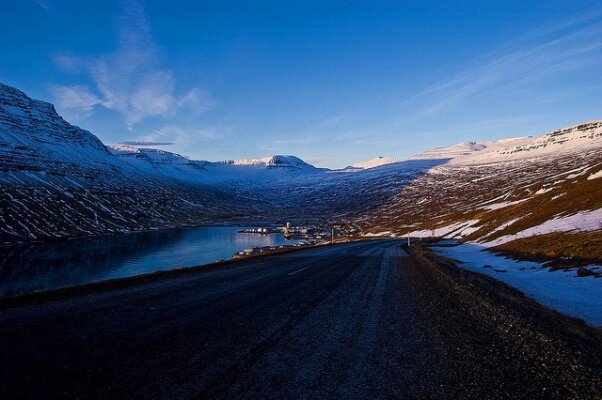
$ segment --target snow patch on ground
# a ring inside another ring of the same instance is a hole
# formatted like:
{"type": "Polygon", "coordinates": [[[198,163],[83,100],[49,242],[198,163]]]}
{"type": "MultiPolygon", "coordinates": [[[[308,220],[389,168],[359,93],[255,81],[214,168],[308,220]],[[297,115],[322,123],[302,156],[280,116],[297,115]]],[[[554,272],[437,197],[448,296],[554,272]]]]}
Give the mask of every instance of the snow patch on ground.
{"type": "Polygon", "coordinates": [[[495,210],[503,208],[522,203],[523,202],[529,200],[529,198],[525,198],[527,199],[523,199],[515,201],[507,201],[486,205],[481,207],[481,208],[489,210],[495,210]]]}
{"type": "Polygon", "coordinates": [[[555,187],[549,187],[545,188],[542,188],[536,191],[535,194],[544,194],[551,191],[555,189],[555,187]]]}
{"type": "MultiPolygon", "coordinates": [[[[458,265],[463,268],[488,275],[506,283],[518,289],[542,304],[568,315],[580,318],[595,326],[602,326],[602,279],[591,277],[578,277],[575,271],[566,271],[560,270],[551,272],[540,263],[513,260],[493,254],[481,246],[473,244],[464,244],[450,247],[434,247],[435,252],[463,263],[458,265]],[[482,268],[488,264],[493,268],[482,268]]],[[[587,268],[602,268],[602,266],[590,266],[587,268]]]]}
{"type": "Polygon", "coordinates": [[[602,170],[599,171],[588,176],[587,180],[593,180],[598,178],[602,178],[602,170]]]}
{"type": "Polygon", "coordinates": [[[572,215],[563,217],[559,217],[548,220],[541,224],[524,230],[512,235],[506,235],[489,242],[482,244],[487,247],[493,247],[499,245],[518,239],[555,232],[582,231],[592,231],[602,229],[602,208],[591,211],[585,211],[572,215]]]}
{"type": "Polygon", "coordinates": [[[434,237],[453,238],[457,238],[468,235],[474,232],[481,227],[474,227],[480,220],[470,220],[468,221],[464,221],[441,227],[430,230],[425,230],[413,231],[409,233],[410,236],[416,238],[429,238],[434,237]]]}
{"type": "Polygon", "coordinates": [[[369,232],[362,235],[362,236],[367,237],[377,237],[390,236],[392,233],[389,231],[383,231],[385,232],[381,232],[375,233],[369,232]]]}

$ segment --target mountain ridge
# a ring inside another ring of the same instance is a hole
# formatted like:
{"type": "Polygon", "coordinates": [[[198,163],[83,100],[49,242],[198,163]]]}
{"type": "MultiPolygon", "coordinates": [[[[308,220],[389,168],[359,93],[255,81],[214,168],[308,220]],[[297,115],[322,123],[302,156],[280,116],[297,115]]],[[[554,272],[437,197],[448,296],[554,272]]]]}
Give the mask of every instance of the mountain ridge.
{"type": "MultiPolygon", "coordinates": [[[[543,135],[484,142],[469,142],[432,149],[403,161],[387,157],[378,157],[362,167],[346,170],[317,168],[295,156],[279,155],[259,158],[216,162],[196,161],[166,150],[123,145],[106,146],[94,135],[63,120],[49,103],[33,100],[17,89],[2,84],[0,94],[0,243],[70,237],[220,223],[293,221],[317,223],[345,222],[359,226],[367,233],[401,235],[412,231],[416,235],[433,233],[479,242],[500,243],[500,235],[519,235],[501,244],[507,249],[525,236],[521,232],[572,215],[596,216],[601,205],[602,121],[596,120],[553,131],[543,135]]],[[[587,234],[596,240],[598,229],[587,234]]]]}

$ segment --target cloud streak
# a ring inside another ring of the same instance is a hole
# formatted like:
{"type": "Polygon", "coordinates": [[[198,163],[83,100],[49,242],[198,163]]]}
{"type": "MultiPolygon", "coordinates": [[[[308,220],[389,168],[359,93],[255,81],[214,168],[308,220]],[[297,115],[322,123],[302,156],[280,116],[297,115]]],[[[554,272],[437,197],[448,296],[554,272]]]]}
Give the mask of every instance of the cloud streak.
{"type": "Polygon", "coordinates": [[[50,85],[49,89],[55,100],[55,105],[60,109],[73,111],[80,115],[85,116],[90,115],[94,107],[102,102],[102,99],[85,86],[81,85],[62,86],[58,85],[50,85]]]}
{"type": "Polygon", "coordinates": [[[208,94],[199,88],[191,88],[185,91],[177,91],[173,71],[161,67],[159,54],[160,50],[153,40],[150,27],[143,7],[138,1],[130,0],[125,3],[121,13],[116,20],[118,45],[116,52],[90,59],[85,59],[67,55],[55,55],[54,60],[56,65],[70,72],[82,70],[88,74],[94,84],[94,88],[83,85],[72,85],[68,86],[52,85],[50,91],[55,96],[57,107],[88,115],[95,106],[100,106],[117,111],[122,115],[128,130],[148,117],[169,118],[184,110],[189,113],[202,113],[212,108],[215,102],[208,94]]]}
{"type": "Polygon", "coordinates": [[[476,60],[473,64],[445,80],[436,83],[401,103],[399,107],[418,110],[427,115],[447,110],[464,101],[486,92],[502,92],[519,87],[525,88],[544,79],[549,79],[560,74],[578,70],[584,67],[596,65],[602,56],[602,11],[594,10],[583,14],[576,15],[558,24],[546,25],[527,33],[516,40],[489,54],[476,60]]]}
{"type": "Polygon", "coordinates": [[[53,2],[52,2],[48,0],[36,0],[36,4],[41,8],[48,14],[53,15],[56,11],[53,2]]]}
{"type": "Polygon", "coordinates": [[[174,125],[167,125],[152,131],[139,137],[140,140],[154,141],[165,141],[175,143],[188,143],[191,139],[198,140],[212,140],[218,137],[215,131],[211,129],[204,129],[185,127],[174,125]]]}

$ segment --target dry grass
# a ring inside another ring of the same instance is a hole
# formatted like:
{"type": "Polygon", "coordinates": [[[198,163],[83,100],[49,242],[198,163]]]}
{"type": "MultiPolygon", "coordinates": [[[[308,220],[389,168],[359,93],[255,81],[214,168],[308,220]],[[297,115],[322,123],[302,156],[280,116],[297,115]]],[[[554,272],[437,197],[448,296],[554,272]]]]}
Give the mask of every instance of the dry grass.
{"type": "Polygon", "coordinates": [[[575,266],[591,264],[602,264],[602,231],[596,231],[594,232],[583,232],[577,233],[563,232],[553,233],[525,238],[512,241],[495,247],[494,250],[501,251],[508,255],[523,259],[535,261],[551,262],[551,267],[562,268],[568,266],[575,266]]]}
{"type": "MultiPolygon", "coordinates": [[[[487,242],[506,235],[510,235],[541,224],[551,219],[602,208],[602,178],[587,180],[589,176],[602,170],[602,152],[598,150],[547,160],[543,159],[514,164],[483,166],[444,166],[439,172],[422,176],[411,184],[402,188],[399,195],[391,202],[370,215],[364,216],[358,223],[373,232],[391,231],[401,235],[414,230],[429,230],[471,220],[477,220],[479,229],[463,237],[464,241],[487,242]],[[490,204],[519,201],[519,203],[495,209],[487,209],[490,204]]],[[[512,241],[496,249],[542,261],[554,259],[570,258],[577,265],[602,261],[602,231],[575,233],[555,233],[512,241]]]]}
{"type": "MultiPolygon", "coordinates": [[[[573,180],[568,180],[556,185],[554,189],[548,192],[532,196],[522,203],[500,209],[487,212],[475,213],[474,218],[479,219],[482,226],[480,230],[471,235],[466,237],[467,241],[486,237],[487,241],[509,234],[514,234],[526,229],[540,224],[557,216],[569,215],[586,210],[594,210],[602,208],[602,179],[586,180],[589,173],[573,180]],[[492,232],[502,224],[518,217],[521,219],[501,231],[492,232]]],[[[544,186],[544,182],[538,182],[534,186],[540,189],[544,186]]]]}

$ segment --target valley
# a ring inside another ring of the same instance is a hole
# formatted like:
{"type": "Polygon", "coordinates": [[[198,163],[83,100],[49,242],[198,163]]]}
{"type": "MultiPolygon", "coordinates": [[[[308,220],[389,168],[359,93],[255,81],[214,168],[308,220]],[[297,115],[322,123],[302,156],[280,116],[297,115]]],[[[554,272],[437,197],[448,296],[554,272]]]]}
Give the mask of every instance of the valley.
{"type": "Polygon", "coordinates": [[[268,399],[602,400],[602,101],[602,2],[594,0],[564,1],[270,1],[37,0],[0,2],[0,355],[0,399],[268,399]]]}
{"type": "MultiPolygon", "coordinates": [[[[568,280],[577,274],[583,282],[602,276],[600,247],[602,228],[602,121],[593,121],[558,130],[542,135],[481,142],[469,142],[428,150],[402,161],[385,156],[337,170],[315,167],[295,156],[279,155],[253,159],[214,161],[191,160],[181,155],[158,149],[122,145],[106,146],[93,134],[70,124],[58,115],[51,104],[33,99],[15,88],[0,84],[0,243],[7,248],[20,244],[92,239],[101,235],[109,236],[206,226],[250,225],[311,226],[328,233],[313,242],[329,243],[332,226],[353,227],[355,238],[453,239],[457,243],[518,260],[531,261],[546,271],[563,270],[568,280]]],[[[235,248],[228,253],[250,251],[254,249],[235,248]]]]}

